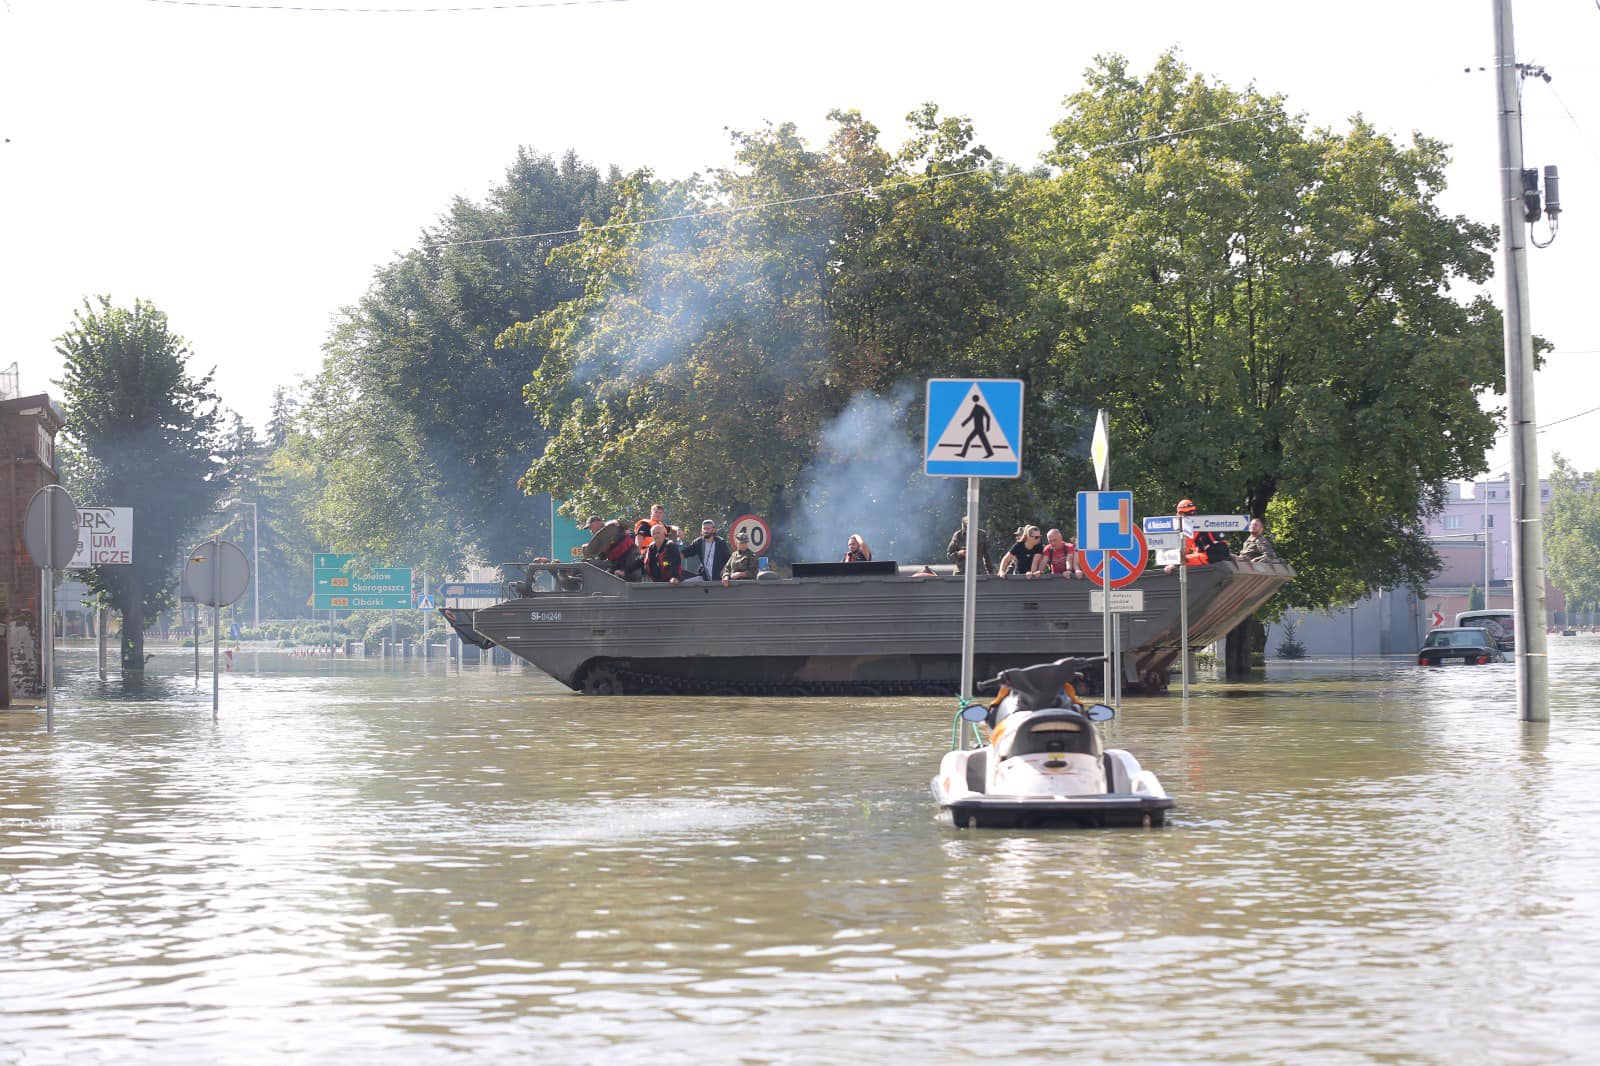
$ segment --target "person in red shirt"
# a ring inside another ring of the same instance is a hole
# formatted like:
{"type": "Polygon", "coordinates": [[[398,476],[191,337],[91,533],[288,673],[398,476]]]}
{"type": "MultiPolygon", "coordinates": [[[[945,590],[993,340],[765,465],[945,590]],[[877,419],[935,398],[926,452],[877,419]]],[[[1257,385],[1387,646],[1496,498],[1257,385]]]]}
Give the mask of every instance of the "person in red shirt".
{"type": "Polygon", "coordinates": [[[1055,575],[1067,578],[1083,578],[1086,574],[1077,566],[1075,546],[1065,540],[1061,530],[1054,528],[1048,531],[1045,545],[1034,561],[1034,573],[1055,575]]]}

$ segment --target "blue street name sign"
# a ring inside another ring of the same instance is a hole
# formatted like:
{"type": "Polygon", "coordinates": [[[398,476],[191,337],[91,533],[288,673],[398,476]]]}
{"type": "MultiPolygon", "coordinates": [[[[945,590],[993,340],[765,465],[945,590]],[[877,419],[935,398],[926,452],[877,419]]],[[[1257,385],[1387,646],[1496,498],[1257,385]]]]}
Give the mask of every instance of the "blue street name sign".
{"type": "Polygon", "coordinates": [[[1169,533],[1176,533],[1181,532],[1180,521],[1177,516],[1154,516],[1143,518],[1142,523],[1143,530],[1146,534],[1169,533]]]}
{"type": "Polygon", "coordinates": [[[930,476],[1019,478],[1021,471],[1023,382],[1012,379],[930,379],[927,383],[925,450],[925,473],[930,476]]]}
{"type": "Polygon", "coordinates": [[[1132,493],[1128,491],[1092,491],[1077,493],[1077,548],[1084,551],[1130,552],[1138,545],[1137,531],[1138,527],[1133,517],[1132,493]]]}
{"type": "Polygon", "coordinates": [[[504,594],[500,584],[489,582],[445,582],[438,586],[438,594],[444,598],[489,598],[498,599],[504,594]]]}

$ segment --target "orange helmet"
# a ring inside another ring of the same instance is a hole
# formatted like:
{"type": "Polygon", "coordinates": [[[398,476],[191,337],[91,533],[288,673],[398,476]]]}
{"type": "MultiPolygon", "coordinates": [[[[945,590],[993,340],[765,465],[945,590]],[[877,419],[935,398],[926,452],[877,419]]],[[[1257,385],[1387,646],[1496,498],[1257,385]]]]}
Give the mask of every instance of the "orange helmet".
{"type": "Polygon", "coordinates": [[[1189,499],[1184,499],[1179,501],[1176,507],[1177,514],[1188,514],[1196,512],[1195,504],[1189,499]]]}

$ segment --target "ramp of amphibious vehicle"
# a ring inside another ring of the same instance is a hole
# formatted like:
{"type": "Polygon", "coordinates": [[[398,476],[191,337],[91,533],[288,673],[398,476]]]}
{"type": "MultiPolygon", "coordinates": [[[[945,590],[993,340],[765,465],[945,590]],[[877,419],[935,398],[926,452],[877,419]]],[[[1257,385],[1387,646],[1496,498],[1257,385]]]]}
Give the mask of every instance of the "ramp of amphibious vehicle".
{"type": "MultiPolygon", "coordinates": [[[[960,677],[962,578],[888,575],[782,578],[735,583],[635,584],[582,564],[534,564],[516,597],[490,607],[446,612],[452,626],[503,647],[569,686],[591,694],[934,695],[955,693],[960,677]]],[[[975,670],[978,676],[1068,656],[1101,654],[1101,617],[1090,609],[1088,580],[979,577],[975,670]]],[[[1217,640],[1294,576],[1288,565],[1227,562],[1189,569],[1191,647],[1217,640]]],[[[1119,616],[1129,681],[1160,685],[1179,652],[1178,574],[1147,573],[1133,586],[1144,591],[1145,610],[1119,616]]]]}

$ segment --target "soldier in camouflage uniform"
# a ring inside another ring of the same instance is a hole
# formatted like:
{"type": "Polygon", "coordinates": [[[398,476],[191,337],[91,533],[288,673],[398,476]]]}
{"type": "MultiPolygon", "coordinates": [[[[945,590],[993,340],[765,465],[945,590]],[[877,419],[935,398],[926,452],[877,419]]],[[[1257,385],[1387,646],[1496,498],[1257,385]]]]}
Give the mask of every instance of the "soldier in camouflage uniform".
{"type": "Polygon", "coordinates": [[[1241,561],[1259,562],[1269,562],[1278,561],[1278,557],[1270,540],[1265,533],[1264,521],[1259,518],[1252,518],[1249,527],[1249,534],[1238,556],[1241,561]]]}
{"type": "Polygon", "coordinates": [[[742,530],[735,535],[735,547],[723,571],[722,584],[727,585],[736,580],[755,580],[759,572],[759,557],[750,549],[748,535],[742,530]]]}
{"type": "MultiPolygon", "coordinates": [[[[963,518],[960,526],[952,536],[947,549],[947,556],[956,566],[956,574],[964,573],[966,557],[966,519],[963,518]]],[[[989,545],[986,531],[980,527],[977,534],[978,552],[981,565],[977,573],[988,574],[993,573],[989,555],[989,545]]]]}

